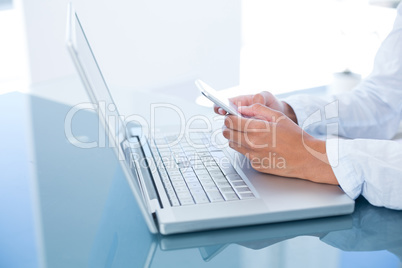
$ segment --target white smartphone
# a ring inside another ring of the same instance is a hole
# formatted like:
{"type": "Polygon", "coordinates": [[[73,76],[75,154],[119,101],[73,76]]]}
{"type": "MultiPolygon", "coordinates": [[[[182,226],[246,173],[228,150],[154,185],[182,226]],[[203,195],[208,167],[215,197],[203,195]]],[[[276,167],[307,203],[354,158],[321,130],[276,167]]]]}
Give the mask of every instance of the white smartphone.
{"type": "Polygon", "coordinates": [[[234,115],[241,117],[243,116],[238,112],[236,105],[231,102],[226,98],[223,98],[219,96],[215,90],[204,82],[198,79],[195,82],[196,86],[198,87],[202,94],[218,106],[220,107],[228,113],[234,115]]]}

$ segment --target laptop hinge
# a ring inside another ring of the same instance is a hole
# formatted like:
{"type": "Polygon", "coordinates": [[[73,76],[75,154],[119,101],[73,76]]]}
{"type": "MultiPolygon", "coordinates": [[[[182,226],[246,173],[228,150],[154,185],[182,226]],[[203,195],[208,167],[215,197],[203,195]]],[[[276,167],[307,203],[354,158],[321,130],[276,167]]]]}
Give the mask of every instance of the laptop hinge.
{"type": "Polygon", "coordinates": [[[129,158],[130,164],[129,166],[135,169],[133,172],[137,172],[143,192],[145,198],[147,198],[150,212],[153,213],[158,209],[162,207],[159,197],[156,190],[152,176],[149,170],[149,166],[148,161],[146,155],[145,155],[138,137],[133,137],[125,141],[124,147],[128,147],[130,151],[129,158]]]}

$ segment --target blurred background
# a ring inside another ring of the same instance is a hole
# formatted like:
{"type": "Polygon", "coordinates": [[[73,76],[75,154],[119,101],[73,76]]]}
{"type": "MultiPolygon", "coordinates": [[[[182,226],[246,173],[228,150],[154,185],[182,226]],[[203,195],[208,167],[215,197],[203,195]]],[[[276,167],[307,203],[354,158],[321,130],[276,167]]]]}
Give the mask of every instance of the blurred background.
{"type": "MultiPolygon", "coordinates": [[[[391,29],[396,13],[397,0],[290,0],[286,1],[240,0],[211,0],[195,1],[177,0],[129,1],[81,0],[72,2],[81,19],[106,80],[114,88],[165,91],[183,91],[192,86],[194,79],[201,78],[220,90],[240,85],[243,93],[267,90],[277,94],[299,89],[331,84],[335,72],[350,71],[364,77],[370,73],[376,50],[391,29]]],[[[0,0],[0,93],[15,91],[29,92],[30,86],[76,75],[64,43],[68,0],[0,0]]]]}

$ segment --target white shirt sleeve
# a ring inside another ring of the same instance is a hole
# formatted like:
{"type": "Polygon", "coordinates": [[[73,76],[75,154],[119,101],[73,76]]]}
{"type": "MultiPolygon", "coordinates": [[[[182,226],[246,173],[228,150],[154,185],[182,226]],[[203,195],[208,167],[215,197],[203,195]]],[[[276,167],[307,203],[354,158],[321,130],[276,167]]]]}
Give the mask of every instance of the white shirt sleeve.
{"type": "Polygon", "coordinates": [[[307,132],[314,135],[327,135],[332,134],[360,140],[339,140],[339,151],[335,140],[327,141],[327,154],[336,176],[341,187],[350,197],[355,198],[362,193],[371,204],[393,208],[402,209],[402,144],[391,141],[382,141],[373,139],[391,139],[397,132],[401,118],[402,108],[402,5],[398,5],[397,17],[392,31],[382,44],[376,56],[373,73],[351,92],[322,98],[306,95],[292,96],[284,100],[294,109],[299,125],[307,132]]]}
{"type": "Polygon", "coordinates": [[[402,143],[393,141],[361,139],[349,140],[345,140],[329,139],[326,144],[328,158],[339,184],[346,194],[355,199],[361,194],[372,204],[378,206],[382,206],[394,209],[402,209],[402,143]],[[339,155],[339,158],[335,157],[339,155]]]}

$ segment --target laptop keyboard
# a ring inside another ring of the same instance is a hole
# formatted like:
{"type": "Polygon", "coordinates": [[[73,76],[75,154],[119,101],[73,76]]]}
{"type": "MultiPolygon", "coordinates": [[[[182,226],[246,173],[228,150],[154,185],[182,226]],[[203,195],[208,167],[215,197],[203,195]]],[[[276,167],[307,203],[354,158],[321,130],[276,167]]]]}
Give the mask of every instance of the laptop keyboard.
{"type": "Polygon", "coordinates": [[[206,136],[200,135],[197,139],[191,139],[191,145],[184,139],[180,142],[175,142],[178,136],[169,136],[157,138],[149,142],[150,146],[166,191],[172,206],[178,206],[229,201],[255,198],[254,194],[229,162],[229,160],[219,148],[212,146],[209,140],[206,136]]]}

